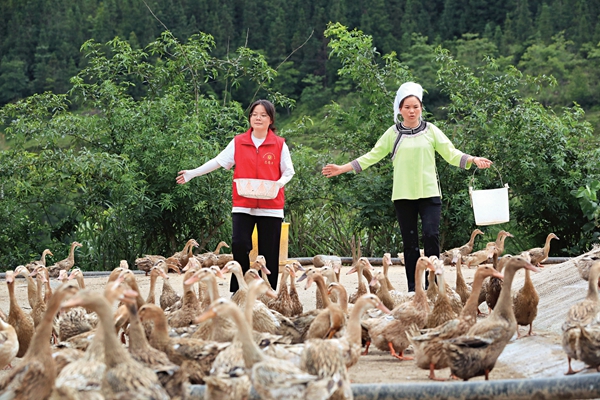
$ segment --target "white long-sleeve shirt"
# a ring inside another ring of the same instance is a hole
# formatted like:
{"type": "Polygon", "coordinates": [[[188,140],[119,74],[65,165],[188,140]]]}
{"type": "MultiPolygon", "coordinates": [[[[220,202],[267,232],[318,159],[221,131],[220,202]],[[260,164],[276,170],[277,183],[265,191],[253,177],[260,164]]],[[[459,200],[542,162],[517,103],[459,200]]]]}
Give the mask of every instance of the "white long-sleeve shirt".
{"type": "MultiPolygon", "coordinates": [[[[195,177],[207,174],[221,167],[230,170],[235,164],[235,143],[232,139],[226,148],[214,158],[208,161],[201,166],[193,170],[189,170],[183,175],[186,182],[195,177]]],[[[282,187],[290,181],[295,173],[288,146],[284,143],[282,149],[280,165],[282,176],[276,182],[282,187]]],[[[280,217],[284,218],[283,209],[263,209],[255,208],[233,207],[231,212],[245,213],[258,216],[280,217]]],[[[257,149],[264,141],[264,139],[259,139],[252,135],[252,140],[257,149]]]]}

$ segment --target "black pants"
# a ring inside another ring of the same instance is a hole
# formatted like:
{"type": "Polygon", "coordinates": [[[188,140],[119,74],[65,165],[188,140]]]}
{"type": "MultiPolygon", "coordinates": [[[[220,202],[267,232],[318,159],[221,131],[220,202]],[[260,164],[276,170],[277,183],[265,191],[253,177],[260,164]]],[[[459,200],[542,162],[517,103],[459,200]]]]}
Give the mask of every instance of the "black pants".
{"type": "Polygon", "coordinates": [[[394,203],[397,219],[400,227],[404,246],[404,258],[408,287],[409,291],[415,291],[415,272],[417,260],[420,256],[420,252],[418,232],[418,218],[420,215],[422,224],[423,246],[425,256],[440,255],[439,228],[441,212],[441,197],[433,197],[413,200],[395,200],[394,203]]]}
{"type": "MultiPolygon", "coordinates": [[[[274,290],[277,288],[279,265],[279,255],[282,218],[273,217],[255,216],[243,213],[232,213],[233,228],[232,243],[232,253],[234,260],[240,263],[244,273],[250,268],[249,254],[252,249],[252,235],[255,225],[257,226],[258,242],[258,254],[264,256],[266,260],[266,266],[271,273],[268,277],[269,282],[274,290]]],[[[236,277],[232,275],[230,283],[230,291],[234,292],[238,290],[239,284],[236,277]]]]}

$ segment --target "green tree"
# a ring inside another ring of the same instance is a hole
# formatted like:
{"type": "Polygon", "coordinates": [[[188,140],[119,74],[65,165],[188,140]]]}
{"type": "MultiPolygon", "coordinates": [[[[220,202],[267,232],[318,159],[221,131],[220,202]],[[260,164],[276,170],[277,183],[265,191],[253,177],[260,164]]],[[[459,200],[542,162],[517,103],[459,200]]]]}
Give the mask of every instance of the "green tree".
{"type": "Polygon", "coordinates": [[[0,103],[5,103],[15,99],[23,98],[29,94],[29,81],[25,71],[26,66],[24,61],[13,58],[5,57],[0,60],[0,103]]]}
{"type": "MultiPolygon", "coordinates": [[[[211,90],[208,81],[228,78],[234,85],[247,79],[259,86],[277,105],[290,107],[292,103],[269,87],[275,74],[261,55],[247,48],[240,48],[235,58],[223,60],[211,57],[210,52],[214,45],[211,36],[198,35],[183,44],[167,32],[144,49],[134,49],[125,41],[115,39],[103,45],[90,40],[82,48],[89,63],[73,80],[73,88],[68,95],[41,94],[1,108],[0,117],[12,146],[11,151],[2,152],[1,179],[4,197],[12,199],[0,211],[9,213],[19,204],[22,223],[14,228],[15,236],[8,238],[8,249],[19,248],[22,253],[39,254],[39,247],[54,242],[68,243],[75,238],[85,245],[80,251],[83,267],[104,269],[111,268],[121,259],[132,260],[145,253],[173,254],[192,236],[204,247],[212,247],[229,235],[230,192],[229,171],[219,171],[188,185],[176,186],[173,181],[177,171],[194,167],[216,155],[235,134],[246,129],[247,123],[241,104],[229,100],[226,104],[204,93],[211,90]],[[137,100],[128,94],[129,88],[143,81],[150,89],[145,97],[137,100]],[[90,112],[82,114],[68,111],[71,100],[90,112]],[[40,241],[26,240],[25,233],[35,228],[40,241]]],[[[1,261],[14,260],[13,252],[0,253],[1,261]]]]}

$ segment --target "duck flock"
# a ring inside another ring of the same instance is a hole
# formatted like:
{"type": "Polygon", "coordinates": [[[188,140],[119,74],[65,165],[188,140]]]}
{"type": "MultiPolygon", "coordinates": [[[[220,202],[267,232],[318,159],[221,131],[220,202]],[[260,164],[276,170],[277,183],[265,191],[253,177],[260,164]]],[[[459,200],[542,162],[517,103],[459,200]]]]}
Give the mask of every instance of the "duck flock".
{"type": "MultiPolygon", "coordinates": [[[[192,384],[204,384],[206,399],[247,399],[252,389],[263,399],[349,399],[353,398],[348,371],[374,346],[400,361],[413,359],[417,367],[428,371],[431,380],[465,380],[482,375],[487,380],[505,346],[515,334],[521,338],[520,326],[529,327],[525,335],[532,335],[539,297],[529,273],[538,272],[547,258],[554,233],[549,234],[544,247],[526,250],[517,255],[504,254],[504,240],[512,235],[504,230],[482,250],[473,252],[475,238],[484,232],[475,229],[466,245],[443,252],[440,257],[420,257],[416,265],[416,292],[396,291],[387,275],[393,260],[388,252],[382,257],[382,268],[375,269],[367,257],[357,257],[347,274],[357,274],[357,290],[348,291],[340,281],[341,258],[333,256],[314,256],[312,265],[304,267],[298,260],[281,261],[279,271],[267,271],[263,256],[258,256],[246,274],[230,254],[218,254],[226,243],[222,241],[213,253],[193,254],[198,243],[191,238],[182,251],[168,257],[149,255],[136,259],[136,267],[147,274],[135,276],[125,260],[111,272],[102,291],[86,288],[83,272],[74,266],[74,249],[82,245],[73,241],[68,258],[47,267],[45,257],[53,254],[45,249],[40,259],[5,272],[10,304],[7,316],[0,311],[0,369],[8,370],[0,382],[0,399],[187,399],[192,384]],[[219,296],[218,283],[228,274],[235,275],[241,288],[230,297],[219,296]],[[30,312],[24,311],[16,300],[15,277],[25,277],[30,312]],[[306,288],[316,285],[316,307],[308,310],[297,293],[298,282],[306,288]],[[183,274],[183,291],[174,289],[169,282],[169,273],[183,274]],[[517,290],[511,286],[516,271],[525,269],[525,283],[517,290]],[[281,273],[276,292],[264,278],[267,273],[281,273]],[[456,266],[455,286],[446,283],[448,265],[456,266]],[[144,299],[137,281],[149,279],[150,290],[144,299]],[[472,282],[466,283],[462,268],[476,268],[472,282]],[[435,375],[441,368],[450,368],[451,377],[435,375]],[[159,277],[163,283],[158,299],[155,294],[159,277]],[[483,313],[479,308],[484,302],[489,312],[483,313]],[[62,282],[53,288],[51,278],[62,282]]],[[[598,296],[600,260],[584,257],[576,264],[582,278],[588,281],[587,298],[568,309],[562,328],[562,346],[566,355],[565,374],[576,374],[570,362],[577,359],[600,372],[600,304],[598,296]]]]}

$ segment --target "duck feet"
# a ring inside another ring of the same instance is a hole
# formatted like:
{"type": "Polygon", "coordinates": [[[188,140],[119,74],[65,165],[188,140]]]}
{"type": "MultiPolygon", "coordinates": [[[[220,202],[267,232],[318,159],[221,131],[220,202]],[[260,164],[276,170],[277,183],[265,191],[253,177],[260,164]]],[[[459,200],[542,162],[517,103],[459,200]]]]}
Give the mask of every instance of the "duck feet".
{"type": "Polygon", "coordinates": [[[400,352],[400,354],[396,353],[396,352],[392,343],[388,341],[388,345],[390,349],[390,355],[400,360],[414,360],[414,357],[405,356],[403,355],[403,351],[400,352]]]}
{"type": "Polygon", "coordinates": [[[439,381],[446,381],[446,379],[437,377],[435,375],[435,365],[434,363],[430,363],[430,373],[428,377],[430,380],[439,381]]]}
{"type": "Polygon", "coordinates": [[[571,359],[572,358],[568,357],[568,371],[564,374],[567,375],[571,375],[576,374],[582,371],[582,369],[576,370],[573,369],[571,363],[571,359]]]}
{"type": "Polygon", "coordinates": [[[365,345],[365,350],[360,354],[363,355],[368,355],[368,350],[371,343],[370,341],[367,341],[365,345]]]}

